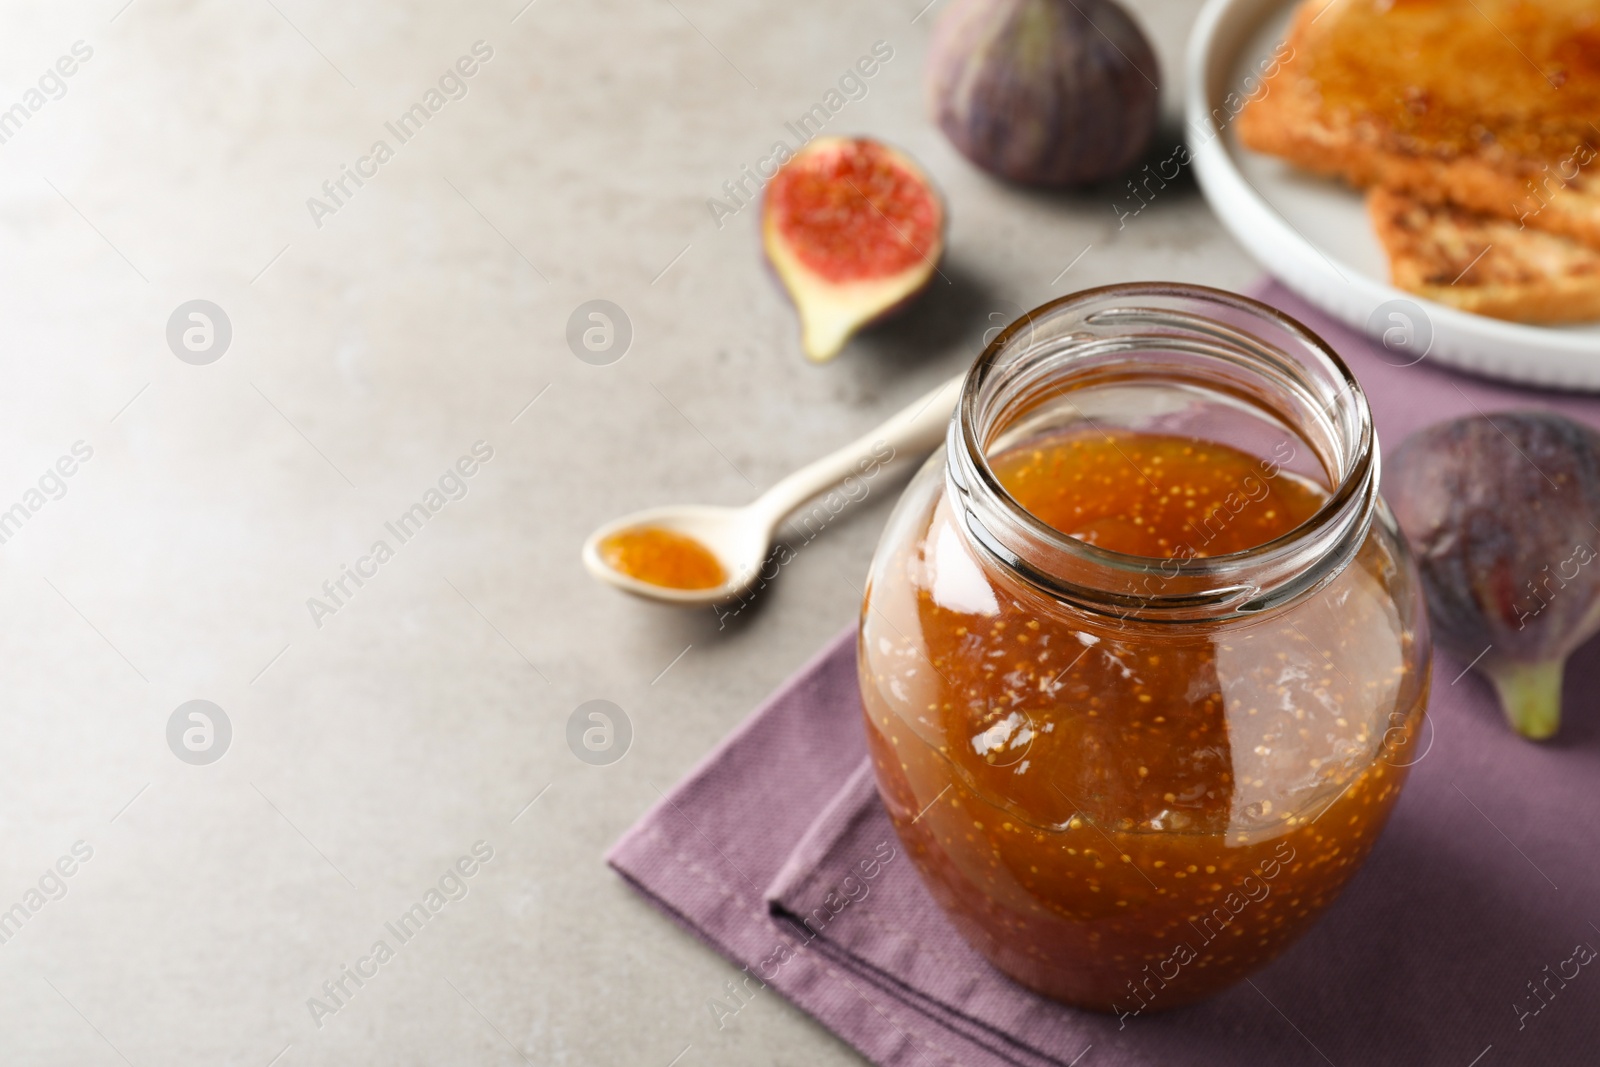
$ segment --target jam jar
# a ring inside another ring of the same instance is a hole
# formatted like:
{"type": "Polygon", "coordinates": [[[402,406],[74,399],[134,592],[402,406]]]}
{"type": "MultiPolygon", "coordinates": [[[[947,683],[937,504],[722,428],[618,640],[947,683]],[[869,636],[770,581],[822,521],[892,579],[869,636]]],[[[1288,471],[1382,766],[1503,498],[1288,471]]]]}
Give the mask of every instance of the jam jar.
{"type": "Polygon", "coordinates": [[[857,668],[879,792],[930,893],[968,941],[1004,973],[1052,999],[1127,1016],[1194,1002],[1238,980],[1282,953],[1330,905],[1370,851],[1417,756],[1432,654],[1415,565],[1379,489],[1379,453],[1368,403],[1348,368],[1320,338],[1277,310],[1231,293],[1185,284],[1117,285],[1068,295],[1021,318],[988,345],[969,373],[943,449],[916,476],[897,505],[873,560],[861,618],[857,668]]]}

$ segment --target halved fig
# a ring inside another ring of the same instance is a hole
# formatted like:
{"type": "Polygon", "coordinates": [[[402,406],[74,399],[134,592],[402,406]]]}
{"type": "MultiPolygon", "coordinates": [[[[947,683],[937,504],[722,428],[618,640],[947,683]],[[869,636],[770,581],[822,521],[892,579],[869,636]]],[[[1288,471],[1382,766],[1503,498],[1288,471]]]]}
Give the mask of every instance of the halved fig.
{"type": "Polygon", "coordinates": [[[944,204],[929,179],[908,156],[873,140],[830,137],[814,139],[784,164],[766,188],[762,208],[762,236],[765,252],[797,308],[802,328],[802,348],[810,360],[821,362],[833,358],[858,329],[899,309],[924,288],[934,274],[943,250],[944,204]]]}

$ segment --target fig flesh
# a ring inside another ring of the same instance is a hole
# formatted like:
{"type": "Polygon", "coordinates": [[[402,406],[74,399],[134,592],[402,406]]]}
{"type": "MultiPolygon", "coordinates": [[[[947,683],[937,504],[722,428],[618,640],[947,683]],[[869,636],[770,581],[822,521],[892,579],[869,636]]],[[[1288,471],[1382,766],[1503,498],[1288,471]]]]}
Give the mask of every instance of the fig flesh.
{"type": "Polygon", "coordinates": [[[1560,724],[1562,673],[1568,655],[1600,629],[1600,529],[1600,432],[1549,412],[1511,412],[1467,417],[1425,428],[1404,441],[1385,471],[1385,494],[1417,555],[1436,642],[1486,674],[1495,686],[1508,721],[1520,734],[1537,740],[1553,736],[1560,724]]]}
{"type": "Polygon", "coordinates": [[[1159,75],[1156,57],[1143,32],[1116,0],[956,0],[939,16],[926,66],[928,96],[935,121],[958,150],[979,167],[1014,182],[1045,186],[1081,186],[1118,176],[1140,157],[1155,131],[1158,119],[1159,75]]]}
{"type": "Polygon", "coordinates": [[[908,156],[873,140],[829,137],[813,140],[783,165],[765,189],[762,208],[762,238],[766,255],[795,305],[802,324],[802,347],[809,359],[820,362],[833,358],[858,329],[903,307],[930,282],[942,253],[946,210],[931,181],[908,156]]]}

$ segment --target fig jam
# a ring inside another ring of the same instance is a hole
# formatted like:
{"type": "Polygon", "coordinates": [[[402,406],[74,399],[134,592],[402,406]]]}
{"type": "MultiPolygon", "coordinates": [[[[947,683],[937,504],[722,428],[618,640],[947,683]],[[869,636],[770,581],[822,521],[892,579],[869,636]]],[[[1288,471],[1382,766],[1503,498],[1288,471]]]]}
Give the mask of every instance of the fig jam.
{"type": "Polygon", "coordinates": [[[645,583],[671,589],[694,590],[717,588],[727,580],[726,571],[714,553],[699,541],[686,535],[659,527],[643,526],[620,531],[605,538],[599,546],[601,558],[613,569],[645,583]]]}
{"type": "MultiPolygon", "coordinates": [[[[1016,980],[1055,999],[1128,1017],[1196,1001],[1240,979],[1280,954],[1333,901],[1371,849],[1417,756],[1431,655],[1414,567],[1380,499],[1353,503],[1346,473],[1333,469],[1320,481],[1305,463],[1306,440],[1252,449],[1189,433],[1111,424],[1180,420],[1206,404],[1196,390],[1140,394],[1110,391],[1100,419],[1084,417],[1096,394],[1066,392],[1059,419],[1019,401],[1023,433],[994,429],[1002,444],[950,474],[936,458],[908,489],[877,551],[864,604],[858,662],[870,750],[885,806],[933,896],[972,945],[1016,980]],[[1195,567],[1247,575],[1215,610],[1169,595],[1195,567]],[[1055,574],[1081,579],[1090,564],[1145,596],[1096,599],[1055,574]],[[1298,575],[1252,569],[1323,534],[1340,547],[1303,553],[1298,575]],[[1032,545],[1049,539],[1081,558],[1072,572],[1032,545]]],[[[959,432],[981,407],[963,404],[948,451],[986,436],[959,432]]],[[[1209,425],[1235,428],[1245,420],[1227,395],[1209,425]]]]}

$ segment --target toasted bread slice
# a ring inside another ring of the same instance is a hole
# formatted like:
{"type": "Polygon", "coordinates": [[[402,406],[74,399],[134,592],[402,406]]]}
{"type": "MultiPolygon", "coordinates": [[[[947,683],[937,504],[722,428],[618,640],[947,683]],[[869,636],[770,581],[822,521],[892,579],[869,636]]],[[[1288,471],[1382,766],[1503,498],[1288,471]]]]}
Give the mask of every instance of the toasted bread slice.
{"type": "Polygon", "coordinates": [[[1600,251],[1569,238],[1521,227],[1516,221],[1473,212],[1450,205],[1431,204],[1402,193],[1376,188],[1368,194],[1368,209],[1379,238],[1389,258],[1392,281],[1397,287],[1447,305],[1491,317],[1534,323],[1570,323],[1600,319],[1600,251]]]}
{"type": "Polygon", "coordinates": [[[1238,137],[1249,148],[1276,155],[1315,172],[1340,176],[1358,186],[1385,185],[1431,203],[1452,202],[1476,211],[1516,219],[1532,228],[1568,235],[1600,248],[1600,6],[1586,0],[1307,0],[1295,14],[1282,56],[1238,118],[1238,137]]]}

